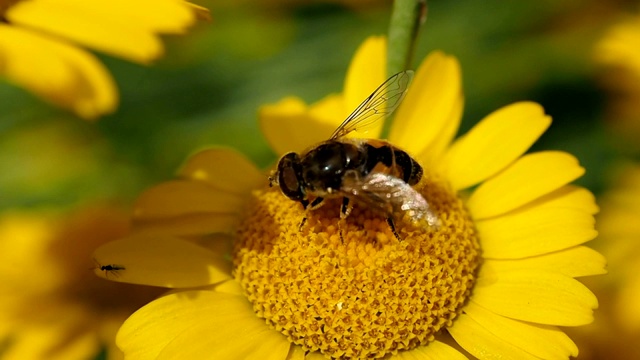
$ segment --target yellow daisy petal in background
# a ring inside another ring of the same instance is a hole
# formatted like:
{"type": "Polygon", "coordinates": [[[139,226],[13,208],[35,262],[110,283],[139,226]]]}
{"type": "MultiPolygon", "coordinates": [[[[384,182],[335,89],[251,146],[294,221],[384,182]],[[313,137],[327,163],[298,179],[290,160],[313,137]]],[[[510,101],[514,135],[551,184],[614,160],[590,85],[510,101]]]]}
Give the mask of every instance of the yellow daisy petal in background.
{"type": "MultiPolygon", "coordinates": [[[[215,164],[229,164],[238,154],[223,151],[197,154],[184,166],[180,181],[168,181],[143,194],[138,202],[138,216],[168,220],[191,221],[206,213],[236,214],[240,220],[233,238],[233,251],[225,253],[222,237],[191,233],[190,238],[209,252],[203,259],[228,254],[234,269],[226,274],[231,278],[209,290],[176,289],[173,294],[153,302],[132,316],[119,333],[118,343],[129,357],[162,357],[267,358],[271,360],[330,358],[448,359],[464,358],[463,352],[445,343],[443,332],[448,332],[464,350],[480,358],[524,359],[565,358],[577,355],[577,347],[557,326],[579,326],[590,322],[598,305],[596,297],[574,277],[604,273],[603,257],[579,245],[595,237],[593,214],[598,210],[588,190],[568,184],[584,172],[572,156],[557,151],[523,155],[551,123],[541,106],[530,102],[516,103],[494,112],[449,147],[463,109],[458,61],[439,52],[427,58],[398,113],[407,115],[406,125],[394,127],[393,145],[408,150],[412,156],[430,161],[414,190],[423,197],[439,220],[439,226],[413,225],[410,213],[400,209],[391,213],[394,228],[361,198],[348,192],[354,206],[348,217],[340,220],[340,200],[328,195],[323,207],[308,211],[257,177],[258,171],[242,162],[251,179],[235,188],[211,182],[218,170],[206,162],[216,153],[215,164]],[[425,102],[435,108],[433,125],[419,118],[425,102]],[[531,176],[552,167],[554,173],[538,179],[531,176]],[[450,84],[442,97],[435,91],[437,84],[450,84]],[[470,199],[462,190],[480,184],[470,199]],[[432,149],[440,155],[430,157],[425,153],[432,149]],[[412,138],[418,132],[424,144],[412,138]],[[257,344],[259,351],[245,344],[257,344]]],[[[327,140],[318,133],[296,137],[300,128],[319,129],[341,123],[345,95],[333,95],[310,107],[294,97],[261,109],[260,120],[268,141],[279,154],[308,147],[312,139],[327,140]]],[[[365,83],[370,74],[360,55],[381,48],[381,39],[373,38],[360,47],[351,64],[347,83],[365,83]]],[[[110,255],[115,264],[137,247],[124,238],[110,255]]],[[[175,279],[183,282],[200,272],[177,264],[175,279]]],[[[139,263],[145,263],[144,251],[138,251],[139,263]]],[[[229,171],[233,179],[245,170],[229,171]]],[[[383,64],[384,54],[372,64],[383,64]]]]}
{"type": "Polygon", "coordinates": [[[94,253],[94,257],[99,265],[94,271],[98,276],[111,280],[144,285],[159,286],[170,288],[181,288],[203,286],[223,281],[229,278],[229,274],[231,270],[230,262],[224,260],[223,255],[214,253],[190,242],[167,236],[151,236],[143,234],[132,236],[111,242],[103,246],[94,253]],[[115,270],[104,269],[106,264],[115,270]],[[186,272],[189,276],[183,276],[186,272]]]}
{"type": "Polygon", "coordinates": [[[161,293],[161,289],[116,283],[97,278],[92,272],[98,265],[92,260],[91,253],[98,246],[128,233],[128,221],[126,213],[117,207],[103,204],[96,204],[71,211],[49,210],[39,210],[4,212],[0,214],[0,325],[0,339],[3,359],[84,359],[95,358],[105,349],[112,350],[107,354],[109,359],[119,359],[123,355],[115,346],[115,335],[118,328],[132,312],[161,293]]]}
{"type": "Polygon", "coordinates": [[[201,7],[197,7],[182,0],[135,1],[117,0],[98,4],[79,0],[31,0],[10,2],[0,9],[0,59],[4,65],[0,71],[10,82],[23,87],[53,104],[69,110],[86,119],[94,119],[114,111],[118,103],[118,93],[109,73],[92,55],[77,47],[74,43],[140,63],[149,63],[163,54],[164,50],[160,38],[160,34],[181,34],[196,21],[196,15],[207,11],[201,7]]]}
{"type": "Polygon", "coordinates": [[[462,189],[476,184],[499,172],[514,161],[528,149],[550,125],[552,119],[545,114],[541,106],[537,104],[528,102],[522,102],[507,106],[487,116],[468,133],[456,140],[448,151],[442,162],[442,171],[450,180],[454,189],[462,189]]]}
{"type": "Polygon", "coordinates": [[[117,105],[118,99],[117,90],[111,76],[101,63],[91,54],[62,42],[50,39],[19,28],[0,24],[0,58],[3,64],[0,68],[0,73],[10,81],[24,87],[35,94],[59,106],[75,112],[80,116],[87,119],[93,119],[99,116],[113,111],[117,105]],[[41,61],[44,57],[48,61],[41,61]]]}
{"type": "Polygon", "coordinates": [[[75,41],[86,46],[137,62],[148,62],[162,55],[163,48],[157,33],[181,33],[196,20],[194,11],[188,7],[184,1],[172,0],[160,0],[156,1],[144,0],[131,1],[121,0],[110,1],[108,6],[100,6],[99,12],[91,2],[76,0],[38,0],[19,2],[7,11],[6,17],[12,24],[29,27],[75,41]]]}
{"type": "Polygon", "coordinates": [[[601,196],[601,210],[597,225],[600,235],[592,244],[607,257],[608,276],[592,278],[588,283],[598,297],[601,305],[595,316],[595,322],[585,327],[569,329],[571,335],[575,340],[581,350],[580,359],[593,360],[602,359],[623,360],[640,358],[640,343],[636,340],[640,339],[640,304],[638,300],[640,293],[640,226],[638,220],[640,216],[640,166],[636,163],[626,163],[615,169],[617,174],[608,191],[601,196]]]}

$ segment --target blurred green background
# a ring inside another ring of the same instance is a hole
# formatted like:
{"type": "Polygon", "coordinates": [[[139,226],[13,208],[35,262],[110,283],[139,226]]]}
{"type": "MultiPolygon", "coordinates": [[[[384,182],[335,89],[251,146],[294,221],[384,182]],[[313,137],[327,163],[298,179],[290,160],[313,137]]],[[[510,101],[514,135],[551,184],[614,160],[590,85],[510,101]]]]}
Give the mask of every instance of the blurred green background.
{"type": "MultiPolygon", "coordinates": [[[[116,198],[128,205],[144,188],[171,177],[182,161],[191,153],[210,144],[226,145],[238,148],[263,168],[276,160],[258,129],[256,113],[259,105],[274,102],[287,95],[296,95],[311,103],[331,92],[340,92],[348,63],[357,46],[369,35],[387,33],[391,1],[365,1],[302,2],[273,0],[257,2],[239,1],[199,2],[211,10],[213,22],[203,23],[187,35],[167,38],[167,56],[149,68],[100,55],[119,85],[121,102],[118,112],[91,124],[46,104],[20,89],[0,82],[0,209],[40,206],[68,206],[97,199],[116,198]]],[[[439,49],[460,58],[466,99],[462,133],[490,112],[518,100],[533,100],[542,104],[555,122],[533,149],[561,149],[575,154],[588,171],[579,182],[599,194],[606,183],[609,166],[622,154],[626,154],[625,145],[611,135],[604,120],[605,93],[598,83],[598,69],[592,62],[593,47],[607,27],[636,7],[632,1],[526,0],[517,2],[464,0],[430,0],[428,19],[420,35],[414,65],[432,50],[439,49]]]]}

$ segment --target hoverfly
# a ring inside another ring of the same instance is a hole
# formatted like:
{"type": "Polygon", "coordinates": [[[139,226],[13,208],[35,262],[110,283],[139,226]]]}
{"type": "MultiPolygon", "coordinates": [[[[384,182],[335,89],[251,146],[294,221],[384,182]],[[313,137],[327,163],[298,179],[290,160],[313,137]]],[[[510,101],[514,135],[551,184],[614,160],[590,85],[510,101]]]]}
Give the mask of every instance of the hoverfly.
{"type": "Polygon", "coordinates": [[[279,161],[276,168],[269,177],[270,186],[278,185],[285,196],[302,204],[305,209],[315,210],[322,205],[327,198],[343,198],[339,217],[344,220],[352,210],[353,202],[358,202],[385,216],[396,237],[400,239],[396,231],[393,218],[408,214],[414,223],[425,220],[429,226],[437,226],[438,218],[431,210],[428,203],[420,193],[413,188],[421,179],[423,174],[422,167],[406,152],[384,140],[352,138],[346,137],[349,133],[372,124],[394,111],[404,97],[414,72],[409,70],[393,75],[381,85],[352,112],[327,140],[313,146],[302,153],[290,152],[284,155],[279,161]]]}

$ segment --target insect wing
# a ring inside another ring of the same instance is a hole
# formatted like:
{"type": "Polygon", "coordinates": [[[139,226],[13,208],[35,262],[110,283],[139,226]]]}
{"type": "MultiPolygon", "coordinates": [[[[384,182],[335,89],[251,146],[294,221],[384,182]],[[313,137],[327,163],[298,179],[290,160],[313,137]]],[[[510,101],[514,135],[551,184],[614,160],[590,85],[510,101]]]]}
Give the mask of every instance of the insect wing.
{"type": "Polygon", "coordinates": [[[330,138],[331,140],[343,137],[357,129],[364,128],[383,118],[394,111],[399,105],[403,99],[413,75],[413,71],[407,70],[392,76],[381,85],[353,111],[335,131],[330,138]]]}
{"type": "Polygon", "coordinates": [[[439,223],[438,217],[432,212],[428,203],[421,194],[404,181],[392,175],[381,173],[372,173],[360,180],[355,176],[345,176],[341,190],[348,194],[353,196],[356,200],[383,212],[387,215],[402,213],[408,213],[414,222],[426,221],[429,226],[437,226],[439,223]]]}

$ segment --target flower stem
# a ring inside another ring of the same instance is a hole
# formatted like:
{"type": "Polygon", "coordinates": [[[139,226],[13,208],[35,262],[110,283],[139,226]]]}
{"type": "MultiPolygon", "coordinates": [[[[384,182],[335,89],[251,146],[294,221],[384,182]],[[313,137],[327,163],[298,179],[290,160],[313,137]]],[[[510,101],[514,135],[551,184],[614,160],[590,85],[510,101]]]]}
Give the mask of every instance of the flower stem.
{"type": "Polygon", "coordinates": [[[419,30],[426,18],[426,11],[427,7],[426,0],[395,0],[393,7],[390,23],[388,37],[388,61],[387,68],[389,76],[399,72],[410,68],[416,42],[419,30]]]}
{"type": "MultiPolygon", "coordinates": [[[[410,68],[419,31],[421,26],[426,21],[427,7],[427,0],[395,0],[392,11],[389,28],[388,37],[387,64],[387,71],[389,76],[410,68]]],[[[387,136],[391,122],[388,118],[384,125],[382,134],[383,138],[387,136]]]]}

